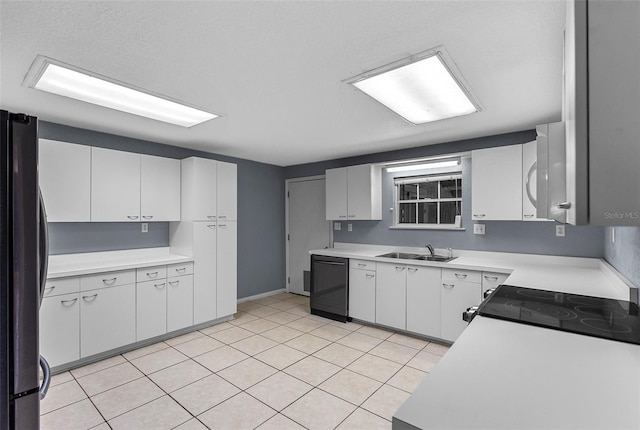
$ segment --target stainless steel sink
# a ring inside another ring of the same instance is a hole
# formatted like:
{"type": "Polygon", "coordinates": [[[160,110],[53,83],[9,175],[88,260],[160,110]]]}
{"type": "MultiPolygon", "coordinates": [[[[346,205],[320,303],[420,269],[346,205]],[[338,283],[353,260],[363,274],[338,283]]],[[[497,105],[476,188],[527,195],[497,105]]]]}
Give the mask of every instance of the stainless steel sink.
{"type": "Polygon", "coordinates": [[[425,255],[412,253],[392,252],[384,254],[376,256],[378,257],[389,258],[401,259],[416,260],[420,260],[442,262],[447,262],[456,258],[438,255],[425,255]]]}

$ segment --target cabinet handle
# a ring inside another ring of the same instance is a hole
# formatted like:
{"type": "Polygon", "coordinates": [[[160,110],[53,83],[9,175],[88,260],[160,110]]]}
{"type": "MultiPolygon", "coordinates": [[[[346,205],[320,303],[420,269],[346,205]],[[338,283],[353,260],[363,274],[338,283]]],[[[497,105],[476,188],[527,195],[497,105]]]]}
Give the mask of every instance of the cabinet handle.
{"type": "Polygon", "coordinates": [[[156,289],[161,289],[165,287],[165,283],[162,283],[158,284],[154,284],[154,287],[158,288],[156,289]]]}
{"type": "Polygon", "coordinates": [[[484,278],[489,281],[497,281],[498,279],[498,277],[496,276],[489,276],[485,275],[484,278]]]}
{"type": "Polygon", "coordinates": [[[402,271],[406,268],[404,266],[395,266],[396,270],[402,271]]]}
{"type": "Polygon", "coordinates": [[[98,294],[99,293],[97,293],[90,296],[82,296],[83,300],[85,300],[87,302],[91,302],[95,300],[97,298],[98,294]],[[88,300],[88,299],[92,299],[93,300],[88,300]]]}
{"type": "Polygon", "coordinates": [[[227,218],[227,216],[222,215],[218,217],[220,218],[218,219],[222,219],[226,220],[227,218]]]}
{"type": "Polygon", "coordinates": [[[216,225],[214,224],[210,224],[212,225],[207,225],[207,227],[214,229],[216,228],[216,225]]]}
{"type": "Polygon", "coordinates": [[[408,268],[408,271],[413,272],[417,272],[418,270],[418,268],[408,268]]]}
{"type": "Polygon", "coordinates": [[[75,298],[71,300],[61,300],[61,304],[64,306],[70,306],[74,304],[79,299],[75,298]]]}
{"type": "Polygon", "coordinates": [[[366,267],[367,265],[368,264],[362,263],[358,263],[358,267],[366,267]]]}
{"type": "Polygon", "coordinates": [[[183,268],[176,268],[175,271],[179,273],[182,273],[186,271],[186,267],[181,267],[183,268]]]}
{"type": "Polygon", "coordinates": [[[442,285],[444,285],[442,286],[448,289],[450,289],[454,288],[455,285],[453,284],[447,284],[443,283],[442,285]]]}
{"type": "Polygon", "coordinates": [[[340,215],[339,218],[346,218],[346,216],[344,215],[340,215]]]}
{"type": "Polygon", "coordinates": [[[570,209],[571,207],[571,202],[562,202],[564,203],[559,203],[557,206],[558,209],[570,209]]]}
{"type": "Polygon", "coordinates": [[[153,278],[157,277],[158,273],[158,271],[154,272],[148,272],[145,274],[149,277],[152,277],[153,278]]]}
{"type": "Polygon", "coordinates": [[[214,219],[216,219],[216,215],[207,215],[206,217],[210,219],[216,220],[214,219]]]}
{"type": "Polygon", "coordinates": [[[354,218],[357,216],[355,215],[348,215],[348,218],[354,218]]]}
{"type": "Polygon", "coordinates": [[[128,219],[134,220],[139,218],[139,216],[127,216],[128,219]]]}
{"type": "Polygon", "coordinates": [[[117,279],[117,277],[113,277],[115,278],[107,279],[102,279],[103,283],[107,285],[113,285],[117,279]]]}
{"type": "Polygon", "coordinates": [[[475,217],[482,218],[486,216],[486,214],[474,214],[473,216],[475,217]]]}
{"type": "Polygon", "coordinates": [[[461,274],[455,273],[455,276],[460,279],[465,279],[467,276],[467,274],[461,274]]]}
{"type": "Polygon", "coordinates": [[[180,281],[178,280],[176,281],[171,281],[170,280],[169,285],[173,286],[178,285],[180,281]]]}
{"type": "Polygon", "coordinates": [[[226,230],[227,226],[226,224],[220,224],[218,226],[221,228],[225,228],[226,230]]]}
{"type": "Polygon", "coordinates": [[[534,215],[532,214],[524,214],[523,216],[526,218],[533,218],[534,215]]]}
{"type": "Polygon", "coordinates": [[[366,277],[369,278],[373,278],[376,276],[373,274],[366,274],[366,277]]]}
{"type": "Polygon", "coordinates": [[[52,291],[56,288],[56,286],[52,286],[50,287],[46,287],[45,290],[45,295],[52,291]]]}
{"type": "Polygon", "coordinates": [[[144,216],[141,218],[146,219],[151,219],[153,218],[152,214],[151,216],[144,216]]]}

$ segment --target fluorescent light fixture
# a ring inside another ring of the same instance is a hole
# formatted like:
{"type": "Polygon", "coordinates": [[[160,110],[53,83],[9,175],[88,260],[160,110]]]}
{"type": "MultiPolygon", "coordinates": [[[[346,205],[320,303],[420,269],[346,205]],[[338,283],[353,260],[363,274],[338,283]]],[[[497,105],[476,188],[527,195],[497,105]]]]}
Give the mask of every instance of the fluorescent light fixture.
{"type": "Polygon", "coordinates": [[[31,67],[25,82],[31,77],[29,86],[35,89],[86,102],[140,116],[185,127],[191,127],[217,117],[217,115],[197,109],[169,99],[144,92],[92,73],[68,66],[45,57],[39,56],[31,67]]]}
{"type": "Polygon", "coordinates": [[[448,160],[447,161],[443,161],[427,163],[417,164],[411,164],[395,166],[386,168],[387,172],[397,172],[419,170],[428,169],[432,169],[459,166],[459,160],[448,160]]]}
{"type": "Polygon", "coordinates": [[[444,58],[446,52],[442,46],[379,68],[350,79],[346,81],[384,105],[413,124],[421,124],[448,118],[470,114],[480,111],[479,106],[472,101],[470,94],[453,74],[450,67],[446,64],[444,58]]]}

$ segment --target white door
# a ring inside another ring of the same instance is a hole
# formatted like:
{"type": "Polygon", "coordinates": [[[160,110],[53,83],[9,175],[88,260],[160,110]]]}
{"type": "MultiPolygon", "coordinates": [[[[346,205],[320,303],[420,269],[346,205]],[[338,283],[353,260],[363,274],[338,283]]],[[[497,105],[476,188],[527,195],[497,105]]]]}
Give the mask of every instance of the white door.
{"type": "Polygon", "coordinates": [[[310,250],[329,247],[331,243],[331,222],[325,219],[326,212],[325,207],[325,178],[295,181],[288,183],[288,248],[289,252],[288,277],[289,281],[288,290],[294,293],[308,295],[309,293],[304,291],[304,271],[310,271],[310,250]]]}
{"type": "Polygon", "coordinates": [[[326,170],[326,185],[325,190],[326,220],[346,220],[347,216],[347,167],[331,169],[326,170]]]}
{"type": "Polygon", "coordinates": [[[146,155],[141,155],[140,202],[141,221],[180,221],[180,160],[146,155]]]}
{"type": "Polygon", "coordinates": [[[91,169],[91,221],[107,222],[118,221],[140,222],[140,154],[97,148],[93,147],[91,153],[92,160],[91,169]]]}
{"type": "Polygon", "coordinates": [[[218,162],[217,169],[217,220],[222,222],[233,221],[237,220],[237,165],[232,163],[218,162]]]}

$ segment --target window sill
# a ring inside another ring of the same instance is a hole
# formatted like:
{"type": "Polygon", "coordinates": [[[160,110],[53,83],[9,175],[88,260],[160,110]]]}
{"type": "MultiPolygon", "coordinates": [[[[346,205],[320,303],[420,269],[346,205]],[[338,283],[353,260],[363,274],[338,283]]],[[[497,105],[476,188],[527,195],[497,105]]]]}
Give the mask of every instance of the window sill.
{"type": "Polygon", "coordinates": [[[408,230],[436,230],[459,231],[465,231],[466,229],[462,227],[448,226],[439,226],[433,225],[435,226],[421,225],[395,225],[389,227],[389,229],[408,230]]]}

